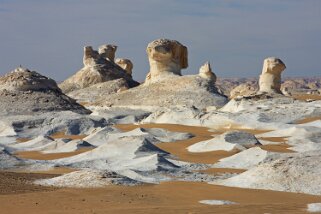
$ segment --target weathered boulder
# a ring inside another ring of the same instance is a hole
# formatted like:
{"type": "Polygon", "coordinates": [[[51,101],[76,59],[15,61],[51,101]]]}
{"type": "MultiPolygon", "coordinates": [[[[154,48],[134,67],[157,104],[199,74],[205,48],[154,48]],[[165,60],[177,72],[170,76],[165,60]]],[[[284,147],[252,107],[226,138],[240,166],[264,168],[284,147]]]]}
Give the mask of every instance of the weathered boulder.
{"type": "Polygon", "coordinates": [[[173,77],[171,76],[175,75],[180,76],[181,74],[181,69],[188,68],[187,48],[183,45],[177,41],[173,40],[165,39],[158,39],[148,44],[146,51],[148,56],[150,67],[150,71],[147,75],[145,83],[149,83],[161,80],[165,78],[173,77]]]}
{"type": "Polygon", "coordinates": [[[29,114],[35,112],[61,111],[68,110],[85,114],[89,113],[91,112],[77,103],[72,99],[61,92],[55,81],[36,72],[19,67],[13,71],[1,77],[0,78],[0,115],[11,114],[29,114]]]}
{"type": "Polygon", "coordinates": [[[134,87],[140,84],[133,80],[132,76],[114,62],[115,52],[117,48],[113,45],[104,45],[99,47],[99,51],[95,51],[91,46],[84,47],[84,54],[83,61],[84,67],[75,74],[70,77],[60,84],[59,86],[65,94],[66,93],[91,86],[95,84],[108,81],[122,78],[126,81],[129,87],[134,87]]]}
{"type": "Polygon", "coordinates": [[[132,75],[133,64],[129,59],[121,58],[117,58],[115,61],[116,64],[126,71],[127,74],[132,75]]]}
{"type": "Polygon", "coordinates": [[[263,65],[262,74],[260,75],[259,84],[259,92],[276,93],[281,94],[281,74],[286,67],[284,63],[279,59],[274,57],[270,57],[265,59],[263,65]]]}

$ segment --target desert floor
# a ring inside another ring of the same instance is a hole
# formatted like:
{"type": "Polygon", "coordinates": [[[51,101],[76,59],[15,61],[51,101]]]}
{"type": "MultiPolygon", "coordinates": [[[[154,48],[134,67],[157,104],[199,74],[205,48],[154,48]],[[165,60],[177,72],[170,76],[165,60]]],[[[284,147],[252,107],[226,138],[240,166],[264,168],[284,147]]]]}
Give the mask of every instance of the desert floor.
{"type": "MultiPolygon", "coordinates": [[[[63,173],[72,171],[72,169],[58,168],[52,171],[31,173],[27,172],[0,172],[0,213],[26,214],[37,213],[126,213],[306,213],[305,209],[308,203],[321,202],[321,196],[261,190],[234,188],[214,185],[198,182],[165,182],[158,185],[120,186],[110,186],[102,188],[90,189],[55,188],[38,186],[30,183],[35,179],[53,177],[63,173]],[[239,203],[235,205],[211,206],[198,203],[201,200],[227,200],[239,203]]],[[[175,155],[178,159],[198,163],[214,163],[220,159],[234,154],[236,152],[224,152],[188,153],[186,147],[202,140],[210,139],[213,135],[221,133],[227,130],[209,130],[208,128],[166,124],[129,125],[116,125],[117,128],[128,131],[138,127],[151,128],[163,128],[171,131],[188,132],[193,133],[196,137],[183,141],[178,141],[174,143],[163,143],[157,144],[158,147],[175,155]]],[[[22,152],[17,156],[33,159],[52,159],[75,155],[74,153],[59,153],[54,156],[49,154],[45,155],[37,152],[22,152]]],[[[266,150],[283,152],[293,152],[287,148],[286,139],[277,138],[269,140],[285,142],[280,145],[261,147],[266,150]]],[[[211,169],[203,172],[210,173],[230,172],[239,173],[243,170],[223,169],[211,169]]],[[[253,133],[262,133],[267,130],[244,130],[253,133]]]]}

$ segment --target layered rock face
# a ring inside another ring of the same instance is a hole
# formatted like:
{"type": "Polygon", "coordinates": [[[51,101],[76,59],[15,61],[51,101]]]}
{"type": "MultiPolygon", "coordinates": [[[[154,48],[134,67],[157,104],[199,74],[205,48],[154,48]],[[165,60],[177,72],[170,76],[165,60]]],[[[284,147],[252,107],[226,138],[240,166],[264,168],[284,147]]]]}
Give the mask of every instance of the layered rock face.
{"type": "Polygon", "coordinates": [[[117,47],[113,45],[103,45],[99,47],[99,51],[94,50],[91,46],[84,47],[84,54],[83,61],[84,67],[74,75],[70,77],[59,85],[63,92],[68,93],[72,91],[85,88],[95,84],[108,81],[122,78],[126,80],[127,84],[131,87],[137,86],[139,83],[133,80],[130,74],[127,73],[124,69],[119,66],[114,62],[115,54],[117,47]]]}
{"type": "Polygon", "coordinates": [[[181,69],[188,68],[188,56],[187,47],[186,47],[177,41],[173,40],[163,39],[158,39],[148,44],[146,51],[148,56],[150,67],[150,71],[146,78],[145,83],[149,83],[157,81],[176,75],[181,76],[181,69]]]}
{"type": "Polygon", "coordinates": [[[19,67],[0,78],[0,96],[1,100],[0,105],[0,114],[28,114],[34,112],[60,111],[65,110],[70,110],[79,113],[90,113],[90,111],[86,109],[74,101],[74,100],[62,93],[55,81],[36,72],[19,67]]]}
{"type": "Polygon", "coordinates": [[[260,75],[259,84],[259,92],[276,93],[281,94],[281,73],[285,70],[286,66],[285,65],[280,59],[274,57],[270,57],[266,59],[265,58],[263,65],[262,74],[260,75]]]}
{"type": "Polygon", "coordinates": [[[121,58],[117,58],[115,61],[116,64],[126,71],[127,74],[132,75],[133,64],[129,59],[121,58]]]}

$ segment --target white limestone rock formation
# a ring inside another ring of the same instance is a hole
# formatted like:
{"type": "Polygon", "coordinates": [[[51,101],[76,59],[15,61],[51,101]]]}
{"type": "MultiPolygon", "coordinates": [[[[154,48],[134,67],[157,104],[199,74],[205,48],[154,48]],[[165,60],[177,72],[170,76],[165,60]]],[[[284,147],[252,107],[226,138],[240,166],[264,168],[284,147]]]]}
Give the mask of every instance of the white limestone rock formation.
{"type": "Polygon", "coordinates": [[[112,45],[104,45],[99,48],[99,52],[95,50],[90,46],[84,47],[84,54],[83,61],[84,67],[75,74],[70,77],[60,84],[59,86],[64,93],[68,93],[72,91],[85,88],[93,85],[99,83],[106,82],[112,80],[123,78],[131,88],[138,85],[138,83],[132,79],[131,75],[130,75],[123,69],[114,62],[116,46],[112,45]]]}
{"type": "Polygon", "coordinates": [[[215,74],[215,73],[212,72],[211,66],[209,62],[206,62],[205,64],[200,67],[199,72],[199,76],[205,79],[208,79],[214,83],[216,82],[217,78],[215,74]]]}
{"type": "Polygon", "coordinates": [[[146,78],[145,83],[139,86],[123,92],[102,97],[96,104],[100,105],[130,107],[134,106],[143,108],[150,107],[167,107],[184,106],[193,108],[204,109],[208,106],[222,107],[227,102],[227,98],[219,92],[215,85],[215,76],[211,71],[209,64],[205,64],[201,70],[201,75],[191,75],[181,76],[181,69],[188,67],[187,48],[175,40],[159,39],[148,44],[147,51],[150,64],[150,71],[146,78]]]}
{"type": "Polygon", "coordinates": [[[274,57],[270,57],[265,59],[263,65],[262,74],[260,75],[259,84],[259,92],[276,93],[281,94],[281,73],[285,70],[286,66],[285,65],[280,59],[274,57]]]}
{"type": "Polygon", "coordinates": [[[126,71],[127,74],[132,75],[133,64],[129,59],[121,58],[117,58],[115,61],[116,64],[126,71]]]}
{"type": "Polygon", "coordinates": [[[0,114],[29,114],[37,112],[59,111],[68,110],[74,111],[78,113],[90,113],[90,111],[86,109],[74,101],[74,100],[62,93],[55,81],[36,72],[20,67],[0,77],[0,114]]]}
{"type": "Polygon", "coordinates": [[[320,163],[321,159],[320,150],[317,151],[297,154],[284,154],[281,158],[263,163],[239,175],[223,180],[215,182],[213,183],[221,185],[245,188],[262,189],[302,193],[317,195],[321,195],[321,188],[320,184],[321,180],[321,172],[320,163]]]}
{"type": "Polygon", "coordinates": [[[229,131],[221,135],[217,136],[212,139],[204,141],[199,142],[192,145],[187,148],[189,152],[206,152],[222,150],[225,151],[239,150],[241,151],[246,149],[246,146],[252,146],[261,145],[261,143],[257,140],[255,136],[249,133],[241,131],[229,131]]]}
{"type": "Polygon", "coordinates": [[[181,77],[181,69],[188,68],[188,56],[187,47],[186,47],[177,41],[173,40],[165,39],[158,39],[148,44],[146,51],[148,56],[150,67],[150,71],[146,78],[145,82],[146,84],[169,78],[176,75],[181,77]]]}
{"type": "Polygon", "coordinates": [[[261,147],[253,147],[249,149],[248,149],[236,154],[226,158],[220,159],[218,163],[215,164],[211,167],[220,168],[229,168],[244,169],[248,169],[252,168],[260,163],[261,163],[268,158],[278,157],[278,154],[273,152],[269,152],[260,148],[261,147]]]}

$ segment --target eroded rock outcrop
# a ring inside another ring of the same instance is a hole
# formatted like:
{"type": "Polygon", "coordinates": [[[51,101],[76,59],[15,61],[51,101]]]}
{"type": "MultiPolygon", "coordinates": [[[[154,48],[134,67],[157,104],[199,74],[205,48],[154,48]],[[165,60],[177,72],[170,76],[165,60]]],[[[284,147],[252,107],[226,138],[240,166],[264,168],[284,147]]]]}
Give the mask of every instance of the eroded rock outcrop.
{"type": "Polygon", "coordinates": [[[212,72],[211,66],[209,62],[206,62],[205,64],[200,67],[199,72],[199,76],[205,79],[209,79],[210,80],[214,83],[216,82],[217,78],[215,74],[215,73],[212,72]]]}
{"type": "Polygon", "coordinates": [[[85,88],[91,86],[95,84],[117,79],[123,78],[131,88],[132,87],[137,86],[139,83],[133,80],[131,75],[126,72],[123,68],[119,66],[114,62],[115,54],[117,47],[113,45],[103,45],[99,47],[99,51],[94,50],[91,46],[84,47],[84,54],[83,61],[84,67],[79,71],[75,74],[70,77],[59,85],[63,92],[68,93],[72,91],[85,88]]]}
{"type": "Polygon", "coordinates": [[[155,107],[166,107],[183,106],[204,109],[208,106],[220,107],[227,103],[227,98],[219,92],[215,85],[216,76],[211,70],[210,64],[208,63],[201,67],[200,74],[181,76],[181,68],[186,68],[188,64],[187,53],[187,48],[175,40],[159,39],[148,44],[147,51],[150,64],[150,70],[145,83],[139,86],[122,92],[101,97],[96,103],[100,105],[115,106],[140,106],[143,108],[150,106],[155,107]]]}
{"type": "Polygon", "coordinates": [[[145,83],[149,83],[161,80],[170,77],[174,75],[181,76],[181,69],[188,68],[188,56],[187,47],[186,47],[177,41],[173,40],[165,39],[158,39],[148,44],[146,51],[148,56],[150,67],[150,71],[147,76],[145,83]]]}
{"type": "Polygon", "coordinates": [[[260,75],[259,84],[259,92],[276,93],[281,94],[281,73],[285,70],[286,66],[285,65],[280,59],[274,57],[270,57],[265,59],[263,65],[262,74],[260,75]]]}
{"type": "Polygon", "coordinates": [[[44,76],[34,71],[32,71],[20,67],[10,72],[0,78],[0,114],[29,114],[33,112],[40,112],[55,111],[70,110],[79,113],[90,113],[90,111],[86,109],[74,101],[74,100],[62,93],[60,89],[54,80],[44,76]]]}
{"type": "Polygon", "coordinates": [[[115,61],[116,64],[126,71],[127,74],[132,75],[133,64],[129,59],[121,58],[117,58],[115,61]]]}

